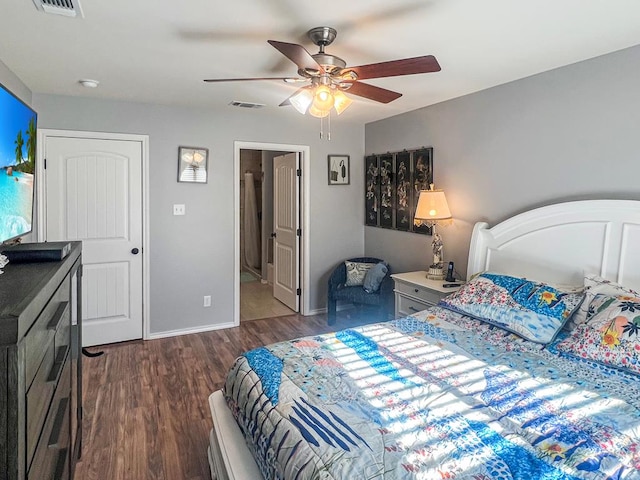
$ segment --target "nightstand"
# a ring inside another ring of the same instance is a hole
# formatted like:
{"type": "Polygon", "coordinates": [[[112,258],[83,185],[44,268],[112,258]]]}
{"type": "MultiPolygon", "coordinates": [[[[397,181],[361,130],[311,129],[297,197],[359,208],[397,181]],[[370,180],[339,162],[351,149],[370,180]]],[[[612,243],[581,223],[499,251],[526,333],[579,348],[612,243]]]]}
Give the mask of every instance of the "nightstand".
{"type": "MultiPolygon", "coordinates": [[[[403,317],[423,310],[438,303],[443,298],[459,289],[461,287],[451,287],[445,288],[442,284],[451,283],[444,280],[435,280],[427,279],[427,271],[416,271],[391,275],[395,282],[395,318],[403,317]]],[[[464,283],[461,280],[454,283],[464,283]]]]}

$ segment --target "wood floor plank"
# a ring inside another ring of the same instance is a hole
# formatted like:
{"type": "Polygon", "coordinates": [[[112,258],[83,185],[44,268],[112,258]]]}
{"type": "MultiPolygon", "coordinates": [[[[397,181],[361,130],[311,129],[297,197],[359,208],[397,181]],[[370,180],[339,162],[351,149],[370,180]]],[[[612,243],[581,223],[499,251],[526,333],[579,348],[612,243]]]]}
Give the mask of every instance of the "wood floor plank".
{"type": "Polygon", "coordinates": [[[242,352],[267,344],[359,325],[366,322],[366,318],[351,318],[339,315],[337,323],[332,327],[327,326],[325,315],[309,316],[292,315],[247,321],[236,328],[147,341],[134,341],[100,347],[106,352],[103,356],[83,359],[83,457],[76,467],[75,480],[210,480],[210,472],[207,458],[208,436],[212,425],[208,405],[208,395],[223,386],[227,371],[242,352]]]}

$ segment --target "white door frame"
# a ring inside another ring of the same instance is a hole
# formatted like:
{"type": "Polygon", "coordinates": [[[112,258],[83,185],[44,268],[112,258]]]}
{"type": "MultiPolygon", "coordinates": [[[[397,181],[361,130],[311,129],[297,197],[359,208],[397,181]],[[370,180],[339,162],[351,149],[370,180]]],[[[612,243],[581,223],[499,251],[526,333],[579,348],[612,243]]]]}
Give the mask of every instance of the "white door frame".
{"type": "Polygon", "coordinates": [[[240,321],[240,195],[240,150],[244,149],[253,150],[261,150],[287,152],[298,152],[301,158],[300,165],[302,172],[300,198],[300,225],[302,229],[302,237],[300,245],[301,251],[300,259],[301,291],[300,307],[302,315],[309,315],[310,308],[309,303],[309,271],[310,259],[309,244],[310,240],[309,229],[310,220],[308,215],[309,209],[310,175],[310,146],[300,145],[256,142],[234,141],[234,282],[233,286],[234,292],[234,304],[233,311],[234,325],[239,327],[240,321]]]}
{"type": "Polygon", "coordinates": [[[46,185],[44,165],[46,138],[51,137],[59,137],[108,140],[136,141],[141,143],[142,149],[142,266],[142,328],[143,340],[150,338],[149,310],[150,301],[149,292],[149,238],[148,234],[149,228],[149,217],[148,213],[149,200],[148,195],[149,190],[148,185],[149,177],[148,173],[149,157],[149,135],[96,132],[48,129],[38,129],[36,173],[37,217],[37,241],[42,241],[46,235],[46,228],[44,220],[46,216],[46,185]]]}

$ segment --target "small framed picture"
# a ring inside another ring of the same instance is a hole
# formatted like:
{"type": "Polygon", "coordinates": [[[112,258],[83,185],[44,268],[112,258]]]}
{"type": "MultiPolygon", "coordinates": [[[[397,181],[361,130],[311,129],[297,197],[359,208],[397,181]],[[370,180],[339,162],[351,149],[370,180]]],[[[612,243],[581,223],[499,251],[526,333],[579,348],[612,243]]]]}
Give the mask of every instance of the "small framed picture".
{"type": "Polygon", "coordinates": [[[178,182],[201,183],[207,183],[208,177],[208,148],[180,146],[178,157],[178,182]]]}
{"type": "Polygon", "coordinates": [[[350,157],[347,155],[328,155],[328,185],[350,185],[350,157]]]}

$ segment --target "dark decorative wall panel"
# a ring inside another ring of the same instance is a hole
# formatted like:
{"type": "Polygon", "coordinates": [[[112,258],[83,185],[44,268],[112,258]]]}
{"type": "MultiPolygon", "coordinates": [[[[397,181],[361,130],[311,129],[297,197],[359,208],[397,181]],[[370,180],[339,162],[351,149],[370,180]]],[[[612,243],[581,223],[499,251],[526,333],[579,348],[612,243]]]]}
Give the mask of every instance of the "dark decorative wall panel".
{"type": "Polygon", "coordinates": [[[396,204],[395,227],[397,230],[408,231],[411,229],[412,212],[411,195],[411,171],[410,154],[407,152],[397,153],[395,160],[395,206],[396,204]]]}
{"type": "Polygon", "coordinates": [[[393,176],[393,155],[387,154],[379,157],[380,192],[380,211],[379,226],[386,228],[393,228],[394,206],[394,186],[392,178],[393,176]]]}
{"type": "MultiPolygon", "coordinates": [[[[433,148],[426,148],[412,152],[413,191],[412,204],[414,213],[417,206],[418,199],[420,190],[427,190],[433,182],[433,148]]],[[[432,227],[424,226],[417,226],[413,225],[413,229],[417,233],[432,235],[432,227]]]]}
{"type": "Polygon", "coordinates": [[[370,156],[365,158],[365,196],[366,194],[365,203],[366,207],[365,214],[365,225],[377,226],[378,224],[380,193],[378,166],[378,158],[375,156],[370,156]]]}
{"type": "Polygon", "coordinates": [[[430,227],[415,227],[414,222],[414,215],[420,190],[428,189],[433,180],[433,148],[427,147],[415,150],[389,153],[379,155],[372,155],[365,158],[365,225],[431,235],[432,231],[430,227]]]}

